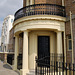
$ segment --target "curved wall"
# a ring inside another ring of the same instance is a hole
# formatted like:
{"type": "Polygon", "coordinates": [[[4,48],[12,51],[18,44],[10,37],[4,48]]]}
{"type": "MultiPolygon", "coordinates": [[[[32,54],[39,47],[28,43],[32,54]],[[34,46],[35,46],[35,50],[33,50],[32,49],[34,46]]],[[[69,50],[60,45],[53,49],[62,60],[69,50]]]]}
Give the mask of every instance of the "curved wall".
{"type": "Polygon", "coordinates": [[[47,30],[60,31],[64,31],[65,29],[65,23],[66,19],[64,17],[49,15],[42,15],[38,16],[40,15],[34,15],[36,16],[32,16],[24,17],[19,19],[14,22],[14,33],[21,32],[23,32],[25,30],[39,30],[37,29],[42,30],[47,30]]]}

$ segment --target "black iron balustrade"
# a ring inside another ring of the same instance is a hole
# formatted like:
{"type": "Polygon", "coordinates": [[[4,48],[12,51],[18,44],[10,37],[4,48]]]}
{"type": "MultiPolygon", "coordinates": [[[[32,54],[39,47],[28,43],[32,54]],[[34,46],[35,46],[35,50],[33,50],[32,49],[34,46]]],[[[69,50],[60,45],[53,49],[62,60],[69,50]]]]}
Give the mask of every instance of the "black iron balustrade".
{"type": "Polygon", "coordinates": [[[7,63],[10,63],[8,64],[13,65],[14,55],[15,54],[8,54],[7,57],[7,63]]]}
{"type": "Polygon", "coordinates": [[[38,62],[38,66],[42,66],[42,64],[40,65],[39,63],[41,63],[45,64],[50,65],[50,61],[59,61],[64,62],[63,58],[64,58],[63,54],[60,54],[50,53],[50,56],[47,56],[47,54],[42,55],[38,58],[37,62],[38,60],[39,64],[38,62]]]}
{"type": "MultiPolygon", "coordinates": [[[[58,58],[56,61],[48,60],[46,59],[49,57],[50,59],[50,56],[47,56],[45,57],[44,57],[40,59],[36,59],[36,66],[35,75],[75,75],[75,64],[67,63],[61,62],[63,61],[58,61],[58,58]],[[50,64],[47,63],[50,62],[50,64]],[[45,63],[44,64],[44,62],[45,62],[45,63]],[[38,64],[39,64],[39,65],[38,66],[38,64]]],[[[58,55],[57,54],[57,56],[58,56],[58,55]]],[[[60,56],[60,58],[61,58],[61,57],[60,56]]]]}
{"type": "Polygon", "coordinates": [[[22,69],[22,54],[18,54],[20,55],[17,57],[17,69],[20,69],[18,70],[22,69]]]}
{"type": "Polygon", "coordinates": [[[60,59],[60,61],[64,62],[63,58],[65,58],[63,54],[50,53],[48,57],[48,54],[44,53],[45,54],[41,54],[38,59],[39,60],[45,59],[49,61],[49,59],[53,61],[54,61],[58,59],[60,59]]]}
{"type": "Polygon", "coordinates": [[[16,20],[23,17],[27,16],[36,15],[55,15],[65,17],[66,16],[65,13],[65,7],[60,5],[52,4],[36,4],[34,5],[30,5],[23,8],[22,8],[15,13],[15,20],[16,20]]]}

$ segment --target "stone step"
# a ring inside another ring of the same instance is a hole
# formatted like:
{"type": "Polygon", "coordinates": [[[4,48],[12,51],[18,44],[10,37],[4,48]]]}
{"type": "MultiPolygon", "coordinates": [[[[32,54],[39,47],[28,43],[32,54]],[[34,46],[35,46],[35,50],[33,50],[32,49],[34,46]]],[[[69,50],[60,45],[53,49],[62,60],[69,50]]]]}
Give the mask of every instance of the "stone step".
{"type": "Polygon", "coordinates": [[[27,72],[27,75],[35,75],[35,70],[30,70],[28,74],[27,72]]]}
{"type": "Polygon", "coordinates": [[[27,73],[27,75],[35,75],[35,73],[27,73]]]}
{"type": "Polygon", "coordinates": [[[31,70],[28,72],[32,73],[36,71],[35,70],[31,70]]]}

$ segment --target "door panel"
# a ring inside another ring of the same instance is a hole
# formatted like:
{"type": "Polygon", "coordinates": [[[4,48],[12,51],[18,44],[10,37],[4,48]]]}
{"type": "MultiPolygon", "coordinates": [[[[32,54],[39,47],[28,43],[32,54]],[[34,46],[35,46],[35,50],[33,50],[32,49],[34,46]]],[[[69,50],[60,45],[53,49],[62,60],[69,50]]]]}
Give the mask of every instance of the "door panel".
{"type": "Polygon", "coordinates": [[[38,57],[39,59],[46,56],[50,56],[50,37],[48,36],[38,36],[38,57]]]}

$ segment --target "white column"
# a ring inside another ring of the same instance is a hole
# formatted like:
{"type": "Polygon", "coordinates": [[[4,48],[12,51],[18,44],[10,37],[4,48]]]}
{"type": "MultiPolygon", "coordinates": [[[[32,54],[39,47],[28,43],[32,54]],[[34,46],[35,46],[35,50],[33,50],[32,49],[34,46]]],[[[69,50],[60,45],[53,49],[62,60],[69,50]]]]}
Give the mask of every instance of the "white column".
{"type": "Polygon", "coordinates": [[[62,54],[62,32],[57,32],[57,54],[62,54]]]}
{"type": "Polygon", "coordinates": [[[30,5],[29,4],[29,0],[26,0],[26,6],[30,5]]]}
{"type": "Polygon", "coordinates": [[[30,0],[30,5],[33,5],[34,4],[34,0],[30,0]]]}
{"type": "Polygon", "coordinates": [[[64,6],[64,0],[62,0],[62,6],[64,6]]]}
{"type": "Polygon", "coordinates": [[[27,72],[28,74],[28,31],[24,31],[23,40],[23,60],[22,71],[22,75],[26,75],[27,72]]]}
{"type": "Polygon", "coordinates": [[[4,53],[4,63],[7,63],[7,53],[4,53]]]}
{"type": "Polygon", "coordinates": [[[14,59],[14,63],[13,70],[17,70],[17,59],[19,47],[19,36],[15,36],[15,50],[14,59]]]}

